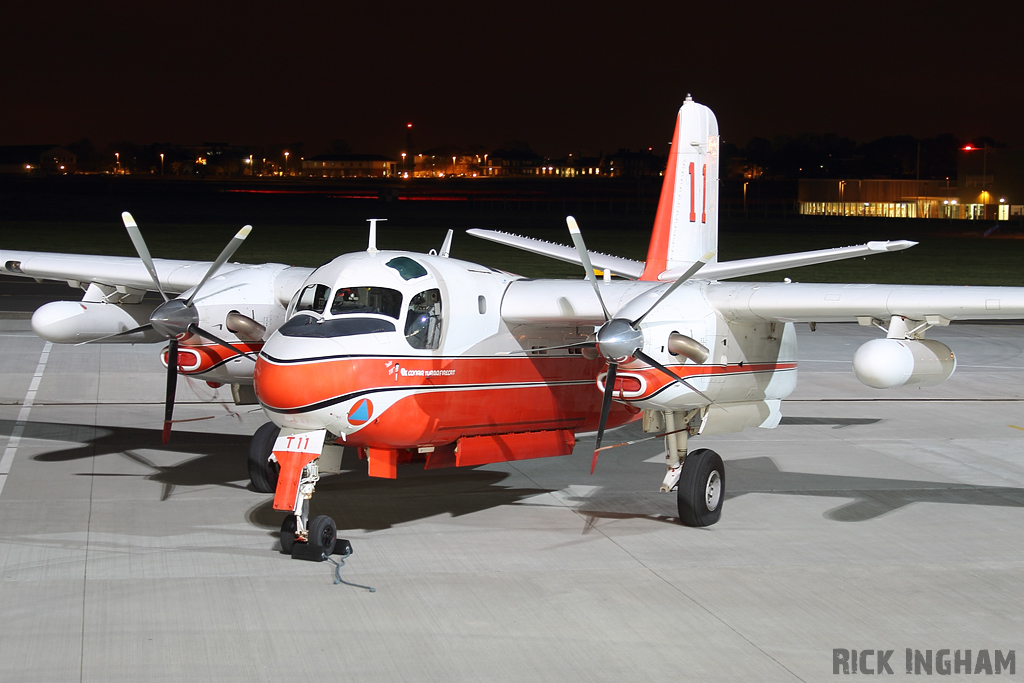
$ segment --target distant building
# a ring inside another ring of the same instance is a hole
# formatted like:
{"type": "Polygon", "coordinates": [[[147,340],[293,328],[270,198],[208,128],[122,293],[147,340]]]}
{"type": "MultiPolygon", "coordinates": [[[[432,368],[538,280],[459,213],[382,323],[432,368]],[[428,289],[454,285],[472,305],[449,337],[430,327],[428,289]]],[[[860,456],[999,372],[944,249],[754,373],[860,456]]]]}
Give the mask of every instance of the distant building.
{"type": "Polygon", "coordinates": [[[803,179],[799,181],[798,198],[801,214],[810,215],[861,216],[918,218],[960,218],[956,181],[869,179],[825,180],[813,179],[803,179]]]}
{"type": "Polygon", "coordinates": [[[0,174],[67,174],[76,172],[77,155],[62,147],[53,145],[21,145],[17,146],[0,146],[0,174]]]}
{"type": "Polygon", "coordinates": [[[517,176],[534,176],[542,173],[547,165],[541,156],[528,149],[507,149],[496,151],[487,156],[485,170],[487,176],[498,176],[502,177],[517,176]]]}
{"type": "Polygon", "coordinates": [[[963,213],[961,217],[970,219],[1007,220],[1012,216],[1021,216],[1024,212],[1024,150],[989,147],[975,147],[967,145],[961,148],[958,159],[958,188],[957,197],[963,213]]]}
{"type": "Polygon", "coordinates": [[[632,152],[626,149],[621,149],[614,154],[608,155],[603,161],[607,168],[607,174],[613,177],[642,177],[659,176],[665,169],[667,160],[663,157],[653,154],[651,150],[645,150],[637,152],[632,152]]]}
{"type": "Polygon", "coordinates": [[[1024,216],[1024,152],[1003,148],[965,147],[959,153],[957,178],[940,180],[853,179],[839,180],[800,179],[798,197],[801,214],[813,215],[866,216],[920,218],[944,218],[978,220],[1004,220],[1024,216]]]}
{"type": "Polygon", "coordinates": [[[312,177],[334,178],[343,177],[390,177],[395,173],[396,161],[380,155],[366,154],[322,154],[302,160],[302,167],[305,175],[312,177]]]}

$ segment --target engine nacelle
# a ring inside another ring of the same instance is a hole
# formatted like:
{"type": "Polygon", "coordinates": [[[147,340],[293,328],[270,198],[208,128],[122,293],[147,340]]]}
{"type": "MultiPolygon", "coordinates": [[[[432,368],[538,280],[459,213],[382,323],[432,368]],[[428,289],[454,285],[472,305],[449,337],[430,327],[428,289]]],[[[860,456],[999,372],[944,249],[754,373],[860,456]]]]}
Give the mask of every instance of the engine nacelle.
{"type": "MultiPolygon", "coordinates": [[[[56,301],[45,304],[35,311],[31,320],[32,329],[39,336],[53,343],[80,343],[123,332],[146,324],[155,307],[153,303],[133,304],[114,304],[99,302],[75,301],[56,301]]],[[[148,343],[162,341],[163,337],[151,330],[106,340],[102,343],[148,343]]]]}
{"type": "Polygon", "coordinates": [[[956,368],[955,356],[949,347],[935,340],[906,340],[885,338],[869,341],[858,348],[853,357],[853,370],[858,379],[867,386],[880,389],[914,385],[923,386],[937,385],[950,377],[956,368]]]}

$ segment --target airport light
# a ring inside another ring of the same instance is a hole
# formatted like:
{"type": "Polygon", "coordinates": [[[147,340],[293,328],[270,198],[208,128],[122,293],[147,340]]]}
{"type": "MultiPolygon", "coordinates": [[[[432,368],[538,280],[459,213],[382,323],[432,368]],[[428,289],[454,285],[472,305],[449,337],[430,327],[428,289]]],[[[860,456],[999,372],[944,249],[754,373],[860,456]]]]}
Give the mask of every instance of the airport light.
{"type": "Polygon", "coordinates": [[[982,187],[984,192],[987,182],[987,158],[989,147],[986,145],[979,147],[968,144],[961,149],[967,152],[977,151],[979,150],[983,152],[983,170],[982,187]]]}

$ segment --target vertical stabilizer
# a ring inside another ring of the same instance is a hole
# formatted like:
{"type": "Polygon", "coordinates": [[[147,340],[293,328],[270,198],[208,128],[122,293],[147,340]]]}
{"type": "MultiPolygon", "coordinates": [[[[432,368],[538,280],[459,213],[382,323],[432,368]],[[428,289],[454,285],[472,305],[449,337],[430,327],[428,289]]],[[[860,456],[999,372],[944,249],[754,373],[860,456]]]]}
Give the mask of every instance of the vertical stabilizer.
{"type": "Polygon", "coordinates": [[[656,215],[645,268],[640,280],[657,280],[660,274],[670,269],[688,266],[710,252],[716,253],[711,262],[717,261],[718,242],[719,152],[719,136],[717,120],[710,108],[697,103],[688,95],[679,111],[656,215]]]}

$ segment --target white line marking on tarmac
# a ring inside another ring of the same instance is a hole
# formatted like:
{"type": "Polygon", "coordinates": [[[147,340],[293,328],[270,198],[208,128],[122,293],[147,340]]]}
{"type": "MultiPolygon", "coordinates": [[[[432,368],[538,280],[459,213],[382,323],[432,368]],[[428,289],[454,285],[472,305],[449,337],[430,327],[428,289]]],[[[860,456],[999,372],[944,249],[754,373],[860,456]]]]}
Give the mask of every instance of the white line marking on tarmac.
{"type": "Polygon", "coordinates": [[[9,439],[8,443],[0,460],[0,496],[2,494],[12,463],[31,410],[52,346],[52,342],[46,342],[44,346],[38,363],[9,439]]]}

